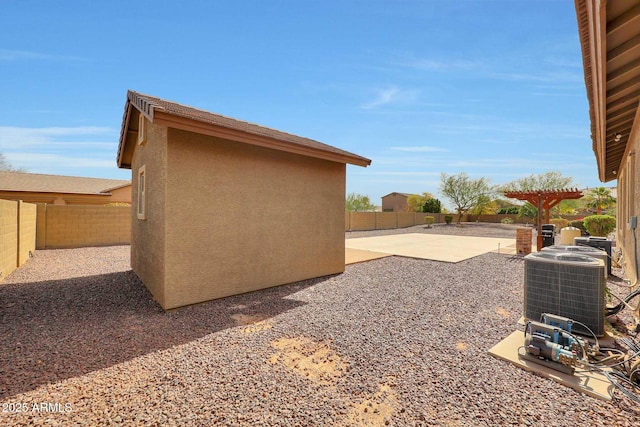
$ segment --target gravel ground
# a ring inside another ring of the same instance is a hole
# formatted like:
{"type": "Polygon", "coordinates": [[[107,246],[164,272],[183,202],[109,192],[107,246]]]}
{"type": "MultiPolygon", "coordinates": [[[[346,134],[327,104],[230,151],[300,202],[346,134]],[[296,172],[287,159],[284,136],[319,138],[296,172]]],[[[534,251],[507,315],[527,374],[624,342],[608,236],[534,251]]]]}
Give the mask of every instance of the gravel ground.
{"type": "MultiPolygon", "coordinates": [[[[398,426],[595,425],[640,426],[640,409],[618,394],[612,403],[596,400],[487,355],[487,350],[515,330],[522,310],[523,260],[491,253],[454,264],[394,257],[348,266],[344,274],[305,281],[164,313],[129,268],[127,245],[115,247],[42,251],[0,284],[0,403],[0,425],[144,425],[207,426],[211,425],[356,426],[394,425],[398,426]]],[[[458,228],[455,233],[489,233],[489,227],[458,228]]],[[[504,231],[495,227],[493,237],[504,231]]]]}

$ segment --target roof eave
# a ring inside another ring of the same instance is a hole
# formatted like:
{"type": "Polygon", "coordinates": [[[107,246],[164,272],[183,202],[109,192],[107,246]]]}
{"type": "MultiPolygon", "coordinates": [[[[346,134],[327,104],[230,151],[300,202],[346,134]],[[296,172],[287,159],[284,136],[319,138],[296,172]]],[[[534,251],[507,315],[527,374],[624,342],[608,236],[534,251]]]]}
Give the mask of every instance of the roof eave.
{"type": "Polygon", "coordinates": [[[596,159],[600,181],[605,182],[612,179],[607,179],[606,162],[606,63],[601,59],[606,58],[606,2],[602,3],[598,0],[575,0],[580,42],[581,43],[586,87],[590,113],[592,146],[596,159]]]}
{"type": "Polygon", "coordinates": [[[150,122],[159,125],[227,139],[249,144],[340,163],[365,167],[371,165],[371,160],[342,150],[336,152],[315,147],[292,143],[281,139],[265,136],[206,122],[165,111],[162,105],[156,105],[153,100],[149,100],[145,96],[129,90],[127,96],[118,149],[117,164],[120,168],[131,168],[132,144],[135,144],[134,138],[130,137],[130,124],[133,117],[133,107],[140,114],[144,115],[150,122]]]}
{"type": "Polygon", "coordinates": [[[123,115],[123,119],[117,154],[117,164],[118,168],[124,168],[129,169],[131,168],[130,159],[125,162],[124,155],[126,148],[129,123],[132,108],[131,104],[128,99],[125,105],[125,110],[123,115]]]}
{"type": "Polygon", "coordinates": [[[154,113],[154,123],[163,126],[221,138],[258,146],[274,149],[281,151],[347,164],[351,164],[365,167],[371,164],[371,160],[357,155],[346,153],[337,153],[298,144],[294,144],[277,139],[245,132],[241,130],[237,130],[184,117],[173,114],[157,109],[154,113]]]}

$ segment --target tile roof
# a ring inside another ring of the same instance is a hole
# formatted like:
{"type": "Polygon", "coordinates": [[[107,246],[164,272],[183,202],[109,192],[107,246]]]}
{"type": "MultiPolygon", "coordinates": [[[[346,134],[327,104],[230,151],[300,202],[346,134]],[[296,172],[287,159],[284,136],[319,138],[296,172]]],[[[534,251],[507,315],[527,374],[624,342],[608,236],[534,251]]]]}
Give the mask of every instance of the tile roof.
{"type": "MultiPolygon", "coordinates": [[[[148,95],[129,90],[127,96],[127,105],[132,104],[153,123],[155,111],[192,120],[209,125],[225,128],[286,143],[291,145],[344,157],[346,162],[366,166],[372,162],[368,159],[363,157],[317,141],[248,122],[232,118],[148,95]]],[[[125,126],[123,124],[123,129],[119,151],[122,150],[125,126]]],[[[127,108],[125,108],[125,119],[127,115],[127,108]]]]}
{"type": "Polygon", "coordinates": [[[3,172],[0,172],[0,191],[12,191],[35,192],[83,194],[107,194],[111,190],[132,184],[126,180],[120,180],[82,177],[38,174],[19,172],[3,172]]]}

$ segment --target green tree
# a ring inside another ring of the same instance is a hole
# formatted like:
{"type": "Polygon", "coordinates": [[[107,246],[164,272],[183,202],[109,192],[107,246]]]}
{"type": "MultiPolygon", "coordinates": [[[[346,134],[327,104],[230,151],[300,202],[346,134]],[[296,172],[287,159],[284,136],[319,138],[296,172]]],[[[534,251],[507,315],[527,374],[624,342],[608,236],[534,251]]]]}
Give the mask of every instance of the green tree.
{"type": "Polygon", "coordinates": [[[371,202],[368,196],[356,193],[351,193],[347,195],[346,202],[346,211],[371,211],[375,210],[375,206],[371,202]]]}
{"type": "Polygon", "coordinates": [[[522,217],[535,219],[538,215],[538,211],[537,207],[532,204],[528,202],[525,202],[520,208],[518,213],[518,217],[522,219],[522,217]]]}
{"type": "Polygon", "coordinates": [[[606,209],[616,204],[616,199],[611,196],[611,192],[608,188],[604,187],[597,187],[588,191],[587,195],[585,197],[587,206],[593,209],[596,209],[596,214],[601,215],[603,209],[606,209]]]}
{"type": "Polygon", "coordinates": [[[429,213],[441,213],[442,211],[442,205],[440,200],[436,198],[429,198],[424,204],[422,208],[422,212],[429,213]]]}
{"type": "Polygon", "coordinates": [[[612,216],[606,215],[590,215],[592,216],[585,217],[583,221],[585,227],[589,234],[593,236],[598,236],[605,237],[615,229],[616,225],[616,218],[612,216]]]}
{"type": "Polygon", "coordinates": [[[489,214],[494,213],[497,209],[497,205],[494,200],[493,201],[489,195],[484,194],[479,197],[475,204],[471,209],[471,211],[474,215],[478,215],[489,214]]]}
{"type": "Polygon", "coordinates": [[[556,217],[560,217],[564,215],[575,215],[577,212],[580,204],[578,200],[574,199],[566,199],[561,201],[558,205],[551,209],[551,214],[556,217]]]}
{"type": "Polygon", "coordinates": [[[413,194],[407,197],[407,208],[408,212],[423,212],[423,206],[427,200],[433,198],[433,195],[427,192],[423,192],[422,195],[417,195],[413,194]]]}
{"type": "Polygon", "coordinates": [[[459,174],[450,176],[445,173],[441,173],[441,181],[439,189],[444,196],[451,201],[455,207],[458,214],[458,218],[457,222],[460,223],[462,216],[478,203],[478,200],[484,196],[491,197],[493,190],[489,184],[489,180],[483,177],[475,180],[469,178],[465,172],[459,174]]]}
{"type": "Polygon", "coordinates": [[[21,168],[16,168],[8,161],[3,153],[0,153],[0,171],[15,172],[24,172],[25,170],[21,168]]]}
{"type": "Polygon", "coordinates": [[[510,182],[502,185],[499,189],[501,192],[510,191],[523,191],[546,190],[552,190],[568,188],[574,186],[573,178],[564,176],[558,171],[549,171],[542,174],[535,175],[533,174],[510,182]]]}

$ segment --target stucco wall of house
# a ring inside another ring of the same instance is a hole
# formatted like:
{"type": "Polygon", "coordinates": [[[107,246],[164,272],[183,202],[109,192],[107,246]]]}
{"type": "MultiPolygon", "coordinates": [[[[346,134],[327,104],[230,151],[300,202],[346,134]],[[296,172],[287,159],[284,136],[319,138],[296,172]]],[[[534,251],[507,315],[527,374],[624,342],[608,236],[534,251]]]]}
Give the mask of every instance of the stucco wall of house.
{"type": "Polygon", "coordinates": [[[399,193],[392,193],[382,197],[382,210],[385,211],[402,212],[406,212],[408,208],[407,201],[407,196],[399,193]]]}
{"type": "Polygon", "coordinates": [[[114,189],[110,191],[111,196],[110,197],[108,203],[131,203],[132,186],[128,185],[120,188],[114,189]]]}
{"type": "Polygon", "coordinates": [[[621,248],[623,255],[623,264],[626,276],[634,283],[638,281],[638,272],[635,266],[640,260],[636,260],[640,254],[640,247],[637,242],[640,238],[640,230],[632,230],[630,223],[632,217],[640,215],[640,182],[637,181],[640,176],[639,164],[636,153],[640,150],[640,137],[637,137],[634,145],[633,141],[628,156],[623,160],[621,169],[618,174],[617,197],[617,218],[616,245],[621,248]],[[634,239],[634,233],[636,233],[636,239],[634,239]]]}
{"type": "Polygon", "coordinates": [[[343,272],[345,264],[344,229],[345,165],[169,128],[166,209],[165,297],[163,307],[167,309],[320,276],[343,272]]]}
{"type": "Polygon", "coordinates": [[[141,145],[137,145],[132,158],[132,187],[131,196],[132,200],[131,215],[131,265],[133,270],[160,304],[165,306],[165,207],[166,195],[165,191],[167,152],[167,128],[146,121],[147,141],[141,145]],[[138,172],[141,166],[145,166],[146,188],[146,204],[145,209],[146,219],[139,219],[137,215],[138,209],[138,172]]]}

